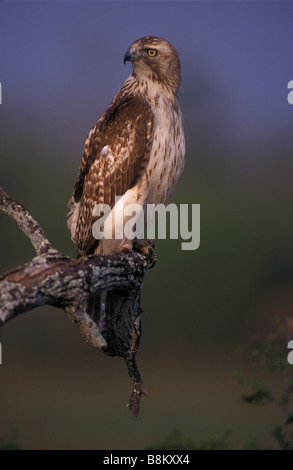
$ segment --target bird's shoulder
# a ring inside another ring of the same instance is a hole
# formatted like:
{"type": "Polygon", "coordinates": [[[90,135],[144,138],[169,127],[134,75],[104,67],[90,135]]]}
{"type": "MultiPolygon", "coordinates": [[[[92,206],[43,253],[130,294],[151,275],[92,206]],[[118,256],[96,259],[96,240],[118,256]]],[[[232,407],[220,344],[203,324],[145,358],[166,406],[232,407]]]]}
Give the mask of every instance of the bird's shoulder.
{"type": "Polygon", "coordinates": [[[123,161],[135,163],[136,168],[140,167],[140,162],[146,155],[152,135],[154,120],[154,113],[150,104],[144,97],[137,93],[129,93],[121,87],[118,93],[100,118],[92,128],[89,133],[85,143],[80,165],[79,174],[75,184],[74,197],[76,202],[80,199],[83,189],[85,179],[90,176],[91,171],[97,172],[98,166],[105,166],[107,158],[116,165],[121,165],[123,161]]]}

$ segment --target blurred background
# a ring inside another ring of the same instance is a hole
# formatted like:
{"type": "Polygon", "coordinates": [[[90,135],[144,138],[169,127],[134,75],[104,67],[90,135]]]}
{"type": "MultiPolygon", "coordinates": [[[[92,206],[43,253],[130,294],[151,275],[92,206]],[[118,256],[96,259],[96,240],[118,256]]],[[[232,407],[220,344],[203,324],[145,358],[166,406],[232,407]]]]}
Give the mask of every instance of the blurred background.
{"type": "MultiPolygon", "coordinates": [[[[224,2],[220,1],[150,2],[7,1],[0,4],[0,81],[2,85],[0,160],[0,183],[9,194],[22,203],[42,226],[54,247],[67,255],[76,257],[66,224],[67,203],[73,188],[85,139],[89,130],[100,116],[131,71],[131,64],[123,65],[123,56],[132,41],[144,35],[162,36],[174,44],[180,55],[182,66],[181,107],[184,115],[187,149],[185,169],[170,202],[201,204],[201,244],[197,251],[181,251],[181,240],[159,240],[156,246],[157,266],[146,274],[143,292],[143,333],[137,360],[150,397],[142,398],[140,416],[136,420],[124,407],[131,393],[131,386],[123,359],[107,357],[85,342],[62,310],[46,307],[26,313],[1,327],[2,361],[0,368],[0,443],[11,440],[22,449],[142,449],[158,446],[172,438],[182,447],[201,441],[226,440],[227,448],[242,448],[248,440],[258,440],[266,446],[273,445],[271,430],[281,420],[277,399],[268,408],[247,406],[241,399],[242,390],[232,377],[233,370],[241,368],[248,374],[258,374],[276,395],[282,392],[282,373],[259,369],[247,362],[240,365],[234,350],[275,331],[275,318],[284,326],[291,320],[293,305],[293,222],[292,218],[293,172],[293,107],[287,103],[288,82],[293,79],[292,42],[292,2],[224,2]]],[[[0,212],[0,265],[4,272],[31,259],[35,254],[28,240],[8,217],[0,212]]],[[[287,341],[293,337],[284,327],[280,345],[286,363],[287,341]]]]}

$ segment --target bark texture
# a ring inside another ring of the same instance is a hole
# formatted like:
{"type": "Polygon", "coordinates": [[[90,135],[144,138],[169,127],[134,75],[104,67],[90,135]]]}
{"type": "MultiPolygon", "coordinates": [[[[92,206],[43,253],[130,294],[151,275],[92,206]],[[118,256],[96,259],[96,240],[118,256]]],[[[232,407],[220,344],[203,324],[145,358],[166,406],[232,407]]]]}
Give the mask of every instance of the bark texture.
{"type": "Polygon", "coordinates": [[[85,256],[75,260],[63,255],[52,247],[43,230],[24,207],[8,196],[0,186],[0,208],[16,221],[19,227],[30,239],[38,255],[29,262],[9,271],[0,277],[0,326],[20,314],[37,307],[47,304],[64,309],[72,320],[80,329],[85,339],[94,346],[102,349],[104,353],[110,356],[121,356],[126,362],[132,385],[132,394],[127,405],[136,417],[138,413],[141,394],[148,395],[138,370],[135,357],[139,345],[141,333],[141,318],[142,310],[140,304],[142,284],[149,262],[148,256],[138,253],[115,256],[85,256]],[[98,324],[88,315],[84,308],[85,296],[90,293],[106,293],[106,298],[98,324]]]}

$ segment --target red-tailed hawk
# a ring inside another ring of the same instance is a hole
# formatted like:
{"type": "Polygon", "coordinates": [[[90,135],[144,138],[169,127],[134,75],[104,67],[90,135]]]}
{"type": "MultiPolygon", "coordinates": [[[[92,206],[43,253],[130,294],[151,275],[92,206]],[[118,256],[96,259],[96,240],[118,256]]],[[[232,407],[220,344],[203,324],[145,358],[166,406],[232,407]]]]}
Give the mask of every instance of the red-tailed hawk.
{"type": "Polygon", "coordinates": [[[95,239],[92,233],[93,225],[97,217],[93,216],[93,209],[98,204],[108,204],[114,211],[133,203],[141,204],[145,209],[146,204],[166,204],[182,171],[184,164],[185,144],[182,117],[178,101],[178,94],[181,78],[179,57],[175,48],[165,39],[152,36],[147,36],[134,41],[124,56],[124,62],[131,61],[133,68],[133,72],[120,88],[110,105],[90,131],[86,140],[79,171],[72,197],[68,203],[71,210],[68,225],[71,231],[72,240],[77,244],[78,256],[91,253],[106,254],[129,252],[132,248],[132,241],[125,238],[121,240],[95,239]],[[115,196],[122,196],[119,202],[114,208],[115,196]]]}

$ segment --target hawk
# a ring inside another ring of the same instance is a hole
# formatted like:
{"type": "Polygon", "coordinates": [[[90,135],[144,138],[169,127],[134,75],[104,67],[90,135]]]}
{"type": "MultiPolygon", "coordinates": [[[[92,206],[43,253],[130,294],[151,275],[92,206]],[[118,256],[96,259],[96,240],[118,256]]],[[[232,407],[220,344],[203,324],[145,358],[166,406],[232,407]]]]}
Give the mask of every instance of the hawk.
{"type": "Polygon", "coordinates": [[[90,131],[86,140],[82,156],[78,175],[69,204],[70,210],[68,224],[72,240],[77,244],[78,256],[95,253],[104,255],[118,253],[126,253],[132,251],[132,241],[127,239],[95,239],[92,232],[93,225],[97,218],[93,214],[94,207],[98,204],[106,204],[117,211],[132,203],[140,204],[144,208],[149,204],[166,204],[183,169],[184,164],[185,146],[182,115],[178,100],[178,92],[181,80],[180,60],[176,49],[165,39],[153,36],[145,36],[133,42],[124,56],[124,63],[129,60],[132,64],[133,72],[122,85],[107,109],[90,131]],[[115,196],[121,196],[119,203],[115,204],[115,196]]]}

